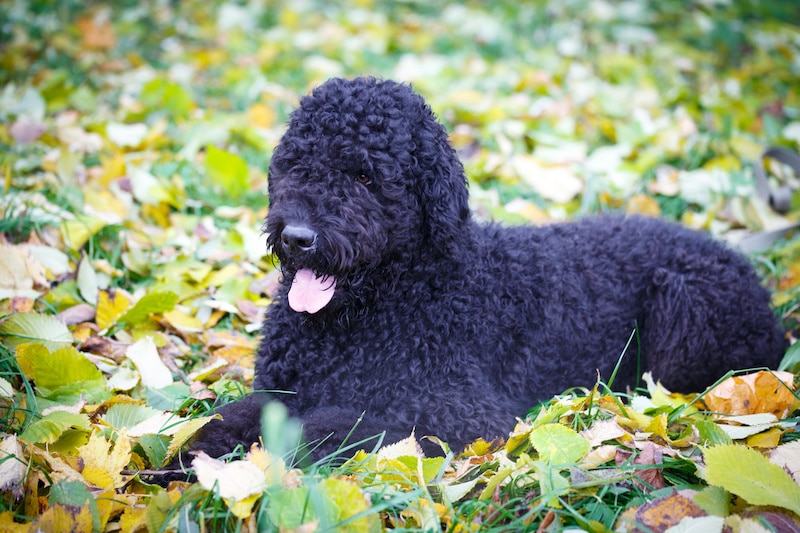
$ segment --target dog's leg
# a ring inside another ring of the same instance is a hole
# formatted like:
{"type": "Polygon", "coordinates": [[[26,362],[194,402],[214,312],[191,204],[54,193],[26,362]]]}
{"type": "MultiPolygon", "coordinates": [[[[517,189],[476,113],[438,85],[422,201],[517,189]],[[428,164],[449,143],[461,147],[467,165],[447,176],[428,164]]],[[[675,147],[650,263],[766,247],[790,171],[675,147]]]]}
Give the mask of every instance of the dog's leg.
{"type": "Polygon", "coordinates": [[[247,451],[251,444],[258,441],[261,434],[261,411],[263,407],[269,400],[270,396],[264,393],[253,393],[238,401],[227,404],[215,410],[215,414],[222,415],[222,420],[216,419],[211,421],[202,428],[190,443],[189,449],[193,451],[203,451],[213,457],[219,457],[234,450],[236,446],[241,444],[247,451]]]}

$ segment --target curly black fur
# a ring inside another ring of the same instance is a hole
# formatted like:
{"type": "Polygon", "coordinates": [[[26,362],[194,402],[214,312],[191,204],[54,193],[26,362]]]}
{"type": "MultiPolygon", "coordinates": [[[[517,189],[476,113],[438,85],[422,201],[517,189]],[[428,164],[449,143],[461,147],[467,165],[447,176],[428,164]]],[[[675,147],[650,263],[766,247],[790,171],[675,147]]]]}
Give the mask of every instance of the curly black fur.
{"type": "MultiPolygon", "coordinates": [[[[416,435],[437,435],[457,450],[474,439],[506,436],[515,419],[536,403],[575,385],[592,386],[599,374],[607,380],[634,329],[639,337],[625,356],[614,385],[618,390],[637,383],[637,365],[676,391],[700,391],[730,369],[778,365],[787,340],[769,306],[769,296],[746,259],[703,234],[655,219],[612,214],[541,227],[507,227],[479,224],[470,218],[465,174],[446,132],[422,98],[407,85],[368,78],[330,80],[303,98],[273,156],[269,176],[268,244],[280,260],[286,285],[268,309],[256,367],[255,390],[295,391],[294,395],[277,395],[304,424],[308,440],[328,439],[318,453],[334,450],[364,412],[355,440],[386,430],[387,442],[404,438],[416,427],[416,435]],[[336,285],[332,300],[315,314],[290,309],[286,295],[297,271],[308,268],[336,285]],[[286,238],[287,227],[300,228],[310,236],[297,245],[286,238]]],[[[217,455],[259,437],[259,409],[268,395],[259,394],[220,409],[225,421],[208,425],[192,447],[217,455]]]]}

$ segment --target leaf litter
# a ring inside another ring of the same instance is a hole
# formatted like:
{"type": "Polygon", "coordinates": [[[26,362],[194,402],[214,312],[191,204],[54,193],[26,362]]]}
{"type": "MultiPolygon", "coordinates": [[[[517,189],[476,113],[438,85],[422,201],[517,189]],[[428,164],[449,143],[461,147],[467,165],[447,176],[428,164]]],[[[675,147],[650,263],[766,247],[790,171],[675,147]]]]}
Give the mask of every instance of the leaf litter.
{"type": "MultiPolygon", "coordinates": [[[[606,394],[604,386],[565,393],[532,409],[504,441],[477,441],[457,456],[433,436],[417,436],[377,449],[347,449],[336,458],[300,468],[296,421],[273,409],[264,421],[265,446],[242,451],[227,461],[179,455],[179,450],[208,420],[211,407],[240,397],[251,383],[260,310],[271,301],[279,274],[258,230],[265,213],[265,168],[299,94],[329,76],[369,73],[414,82],[449,128],[470,179],[472,206],[479,216],[511,222],[544,223],[606,208],[663,216],[734,242],[749,232],[785,227],[798,213],[776,214],[754,194],[753,163],[767,145],[800,146],[800,33],[792,6],[707,3],[558,2],[427,5],[362,2],[337,7],[313,1],[282,5],[228,2],[46,6],[37,0],[19,0],[3,14],[0,86],[0,167],[4,189],[0,201],[0,432],[0,530],[146,531],[185,530],[377,531],[384,529],[470,531],[553,531],[578,528],[593,531],[798,531],[798,350],[791,347],[778,372],[737,372],[707,391],[678,396],[649,380],[630,394],[606,394]],[[186,459],[197,474],[186,482],[159,477],[165,464],[186,459]],[[440,443],[444,457],[423,457],[417,438],[440,443]]],[[[799,240],[788,238],[755,258],[786,326],[796,335],[800,297],[799,240]]]]}

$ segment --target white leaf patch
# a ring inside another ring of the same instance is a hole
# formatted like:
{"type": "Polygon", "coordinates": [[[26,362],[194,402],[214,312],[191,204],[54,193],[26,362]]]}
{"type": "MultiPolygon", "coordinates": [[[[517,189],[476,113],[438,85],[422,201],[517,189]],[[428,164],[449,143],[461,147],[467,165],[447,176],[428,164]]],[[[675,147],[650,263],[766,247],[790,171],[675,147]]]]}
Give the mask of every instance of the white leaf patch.
{"type": "Polygon", "coordinates": [[[170,385],[173,381],[172,374],[160,358],[156,347],[152,337],[146,337],[131,345],[126,351],[126,355],[136,366],[140,374],[142,384],[147,387],[151,387],[157,389],[170,385]]]}

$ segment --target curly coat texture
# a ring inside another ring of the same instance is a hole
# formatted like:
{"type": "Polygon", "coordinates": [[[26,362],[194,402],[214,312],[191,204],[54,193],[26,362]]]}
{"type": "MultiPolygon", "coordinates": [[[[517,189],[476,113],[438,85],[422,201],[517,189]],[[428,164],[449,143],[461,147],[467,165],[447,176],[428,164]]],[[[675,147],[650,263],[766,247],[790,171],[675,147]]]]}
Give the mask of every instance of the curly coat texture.
{"type": "Polygon", "coordinates": [[[651,371],[668,389],[699,392],[730,369],[777,365],[786,347],[786,339],[769,305],[769,296],[746,259],[705,235],[657,219],[618,215],[605,215],[540,227],[506,227],[475,222],[470,216],[465,173],[443,127],[421,97],[404,84],[367,78],[329,80],[302,99],[272,157],[269,174],[268,244],[281,261],[285,285],[268,309],[257,360],[255,390],[292,391],[296,394],[256,394],[220,409],[225,421],[209,424],[192,447],[217,455],[259,439],[259,409],[268,397],[279,398],[303,423],[308,441],[324,441],[316,454],[334,451],[364,414],[350,441],[385,432],[388,443],[410,435],[436,435],[457,450],[477,438],[505,437],[528,408],[572,386],[593,386],[599,375],[608,380],[633,331],[637,333],[613,383],[616,390],[635,385],[641,371],[651,371]],[[315,313],[293,311],[286,298],[297,272],[310,272],[327,284],[333,298],[315,313]]]}

